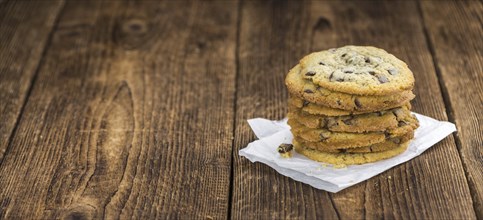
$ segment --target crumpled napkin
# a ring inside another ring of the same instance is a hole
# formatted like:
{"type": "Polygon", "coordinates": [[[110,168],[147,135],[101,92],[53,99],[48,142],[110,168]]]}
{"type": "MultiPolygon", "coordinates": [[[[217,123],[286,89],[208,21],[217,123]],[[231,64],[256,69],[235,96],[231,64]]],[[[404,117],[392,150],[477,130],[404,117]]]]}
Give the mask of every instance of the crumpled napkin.
{"type": "Polygon", "coordinates": [[[278,121],[273,121],[261,118],[257,118],[248,120],[249,125],[255,134],[259,139],[250,143],[247,147],[240,150],[239,154],[245,157],[252,162],[261,162],[271,167],[281,174],[289,177],[293,179],[310,185],[316,188],[332,192],[336,192],[368,179],[383,172],[397,165],[405,162],[419,155],[432,146],[456,130],[455,125],[449,122],[439,121],[429,117],[414,113],[420,122],[420,126],[415,132],[414,138],[405,152],[395,157],[380,161],[361,165],[352,165],[342,168],[335,168],[331,165],[325,164],[311,160],[293,151],[293,156],[290,158],[283,158],[277,151],[277,147],[283,143],[291,143],[293,137],[286,119],[278,121]]]}

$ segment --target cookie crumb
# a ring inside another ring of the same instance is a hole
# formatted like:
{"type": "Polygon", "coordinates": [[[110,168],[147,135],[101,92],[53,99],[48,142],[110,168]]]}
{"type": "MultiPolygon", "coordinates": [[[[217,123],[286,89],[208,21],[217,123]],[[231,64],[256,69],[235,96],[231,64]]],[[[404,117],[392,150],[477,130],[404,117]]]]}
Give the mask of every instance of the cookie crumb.
{"type": "Polygon", "coordinates": [[[277,150],[283,158],[290,158],[292,157],[293,145],[291,144],[281,144],[277,149],[277,150]]]}
{"type": "Polygon", "coordinates": [[[348,166],[344,164],[337,164],[333,166],[335,167],[334,168],[338,169],[345,168],[348,166]]]}

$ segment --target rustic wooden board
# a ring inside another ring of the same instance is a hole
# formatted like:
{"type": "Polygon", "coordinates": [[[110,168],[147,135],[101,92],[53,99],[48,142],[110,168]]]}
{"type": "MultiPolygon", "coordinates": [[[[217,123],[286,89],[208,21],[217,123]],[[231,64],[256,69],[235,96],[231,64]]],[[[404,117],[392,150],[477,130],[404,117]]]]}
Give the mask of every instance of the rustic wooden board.
{"type": "Polygon", "coordinates": [[[35,1],[31,2],[23,1],[0,1],[0,98],[0,164],[6,150],[22,108],[28,95],[28,92],[40,61],[56,18],[63,5],[63,1],[35,1]]]}
{"type": "Polygon", "coordinates": [[[245,219],[290,218],[327,219],[396,218],[463,219],[482,218],[482,155],[481,148],[482,80],[482,6],[481,2],[420,2],[404,1],[391,2],[363,1],[326,2],[266,1],[243,1],[241,7],[234,1],[187,2],[132,2],[110,1],[68,2],[64,9],[61,1],[0,1],[0,148],[0,218],[162,218],[245,219]],[[246,122],[247,118],[260,117],[279,119],[285,117],[287,93],[283,81],[286,73],[305,53],[347,44],[365,44],[379,46],[407,61],[417,77],[414,111],[457,124],[459,132],[447,138],[416,159],[392,169],[377,177],[336,194],[326,193],[284,177],[262,164],[253,164],[238,156],[238,150],[255,139],[246,122]]]}
{"type": "Polygon", "coordinates": [[[101,218],[114,219],[120,217],[129,219],[184,218],[227,218],[229,208],[229,186],[233,127],[236,62],[235,58],[238,3],[221,1],[199,2],[165,1],[161,2],[83,1],[71,1],[66,4],[26,106],[9,150],[0,167],[0,218],[101,218]]]}
{"type": "Polygon", "coordinates": [[[234,174],[232,208],[232,217],[236,219],[253,218],[338,218],[359,219],[365,217],[370,219],[383,218],[471,219],[476,217],[461,160],[453,138],[450,136],[414,160],[396,167],[376,177],[336,194],[319,191],[278,174],[270,168],[259,163],[253,164],[246,159],[239,157],[237,150],[245,146],[255,139],[245,120],[256,117],[279,119],[285,116],[287,93],[283,83],[284,75],[307,52],[350,44],[363,45],[372,45],[384,48],[407,62],[414,72],[417,81],[415,89],[414,111],[442,120],[447,120],[445,107],[421,22],[417,2],[407,1],[390,2],[356,1],[333,2],[306,2],[302,6],[291,1],[277,2],[256,2],[248,1],[243,3],[241,18],[239,49],[239,71],[237,79],[237,101],[234,160],[234,174]]]}
{"type": "Polygon", "coordinates": [[[483,126],[483,74],[483,3],[479,1],[445,1],[441,2],[421,1],[421,7],[430,43],[442,86],[444,95],[447,103],[450,120],[456,123],[458,131],[456,135],[456,141],[465,168],[476,213],[479,219],[483,219],[483,126]]]}

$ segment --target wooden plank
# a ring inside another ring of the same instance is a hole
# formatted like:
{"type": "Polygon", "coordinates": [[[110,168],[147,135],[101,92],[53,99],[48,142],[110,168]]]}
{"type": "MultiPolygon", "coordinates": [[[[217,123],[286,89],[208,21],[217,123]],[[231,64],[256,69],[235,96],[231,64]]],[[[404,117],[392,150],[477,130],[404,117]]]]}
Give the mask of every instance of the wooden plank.
{"type": "Polygon", "coordinates": [[[18,127],[18,131],[12,140],[12,147],[0,167],[0,218],[75,218],[139,219],[192,218],[227,218],[228,203],[232,137],[233,133],[236,31],[238,3],[221,1],[199,2],[164,1],[160,2],[88,1],[70,1],[66,5],[46,56],[18,127]]]}
{"type": "Polygon", "coordinates": [[[63,1],[35,1],[31,2],[23,1],[5,1],[0,3],[0,111],[0,163],[1,163],[9,141],[28,94],[28,92],[45,48],[56,18],[63,5],[63,1]]]}
{"type": "Polygon", "coordinates": [[[483,43],[482,39],[483,33],[483,3],[479,1],[446,1],[440,2],[424,1],[420,3],[430,43],[442,86],[444,95],[449,105],[449,119],[457,124],[458,132],[455,136],[458,147],[465,169],[476,212],[479,219],[483,219],[483,133],[483,123],[482,119],[483,111],[483,43]]]}
{"type": "MultiPolygon", "coordinates": [[[[242,148],[255,139],[245,120],[256,117],[279,119],[285,116],[287,93],[283,82],[286,72],[304,55],[310,52],[349,44],[362,45],[372,45],[386,49],[407,62],[415,74],[416,79],[414,111],[442,120],[447,120],[445,108],[431,56],[426,43],[417,3],[412,1],[382,2],[369,1],[319,2],[310,1],[299,4],[290,1],[278,2],[243,2],[239,56],[240,69],[237,81],[237,106],[235,140],[235,150],[242,148]]],[[[450,136],[417,158],[394,168],[376,177],[336,194],[320,191],[277,174],[273,169],[259,163],[253,164],[246,159],[239,157],[238,152],[234,151],[234,175],[232,209],[233,219],[253,218],[292,218],[329,219],[340,218],[347,219],[404,218],[449,219],[468,219],[475,218],[471,197],[454,139],[450,136]]]]}
{"type": "Polygon", "coordinates": [[[278,174],[272,169],[259,163],[252,164],[246,159],[239,156],[237,150],[245,146],[255,139],[245,119],[260,117],[280,119],[285,116],[287,95],[284,85],[284,78],[288,69],[295,64],[302,55],[308,52],[309,45],[303,40],[309,27],[307,10],[309,5],[303,5],[293,1],[274,2],[266,1],[243,1],[242,6],[239,42],[239,70],[237,80],[237,106],[235,139],[233,192],[231,218],[236,219],[282,219],[286,218],[333,219],[337,217],[337,210],[332,207],[329,194],[309,187],[278,174]]]}

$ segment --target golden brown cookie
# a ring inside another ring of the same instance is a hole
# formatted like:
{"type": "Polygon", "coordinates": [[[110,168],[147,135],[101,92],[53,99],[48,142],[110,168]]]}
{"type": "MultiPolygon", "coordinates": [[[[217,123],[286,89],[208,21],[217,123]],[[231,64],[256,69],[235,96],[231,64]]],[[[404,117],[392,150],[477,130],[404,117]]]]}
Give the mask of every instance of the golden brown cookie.
{"type": "Polygon", "coordinates": [[[329,145],[322,142],[308,142],[298,137],[294,137],[294,140],[308,148],[318,150],[323,152],[336,153],[352,152],[353,153],[363,153],[376,152],[388,150],[395,148],[401,143],[408,141],[412,139],[414,135],[413,130],[404,135],[399,137],[393,137],[385,140],[385,141],[367,146],[345,146],[329,145]]]}
{"type": "MultiPolygon", "coordinates": [[[[293,106],[294,107],[299,108],[304,112],[315,115],[332,116],[336,116],[357,115],[373,112],[375,111],[355,111],[357,110],[351,111],[339,109],[336,109],[311,103],[295,96],[290,96],[289,100],[288,101],[289,106],[293,106]]],[[[411,106],[409,102],[408,102],[401,105],[406,107],[411,110],[411,106]]]]}
{"type": "Polygon", "coordinates": [[[417,119],[413,116],[406,121],[400,123],[398,127],[382,132],[353,133],[343,132],[335,132],[325,129],[315,129],[306,127],[293,119],[289,118],[288,123],[291,127],[291,131],[295,137],[300,138],[308,142],[319,142],[328,145],[338,146],[334,148],[348,148],[353,147],[368,146],[373,144],[382,142],[389,138],[398,137],[414,130],[419,126],[417,119]]]}
{"type": "Polygon", "coordinates": [[[288,117],[297,121],[307,127],[312,128],[324,128],[331,131],[342,132],[352,132],[359,133],[377,131],[384,131],[398,127],[399,122],[403,121],[411,117],[410,111],[405,107],[396,108],[391,110],[381,111],[374,113],[368,113],[357,115],[330,117],[309,114],[302,111],[299,108],[289,107],[288,117]]]}
{"type": "Polygon", "coordinates": [[[371,153],[331,153],[323,152],[306,147],[298,142],[294,141],[294,147],[296,152],[301,154],[313,160],[326,163],[337,165],[349,165],[369,163],[393,157],[402,153],[406,150],[409,145],[409,141],[401,144],[397,147],[386,151],[375,152],[371,153]]]}
{"type": "Polygon", "coordinates": [[[401,106],[413,99],[415,97],[411,90],[406,90],[396,94],[387,95],[369,96],[357,95],[332,91],[316,85],[309,80],[304,79],[301,75],[301,69],[299,65],[297,65],[289,72],[285,80],[286,86],[291,94],[310,102],[323,106],[351,111],[360,111],[364,112],[384,110],[401,106]]]}
{"type": "Polygon", "coordinates": [[[299,62],[303,73],[304,78],[309,79],[315,84],[332,91],[362,95],[382,95],[395,94],[413,89],[414,79],[413,74],[405,63],[391,54],[381,49],[369,46],[343,46],[345,47],[331,49],[313,53],[306,56],[299,62]]]}

